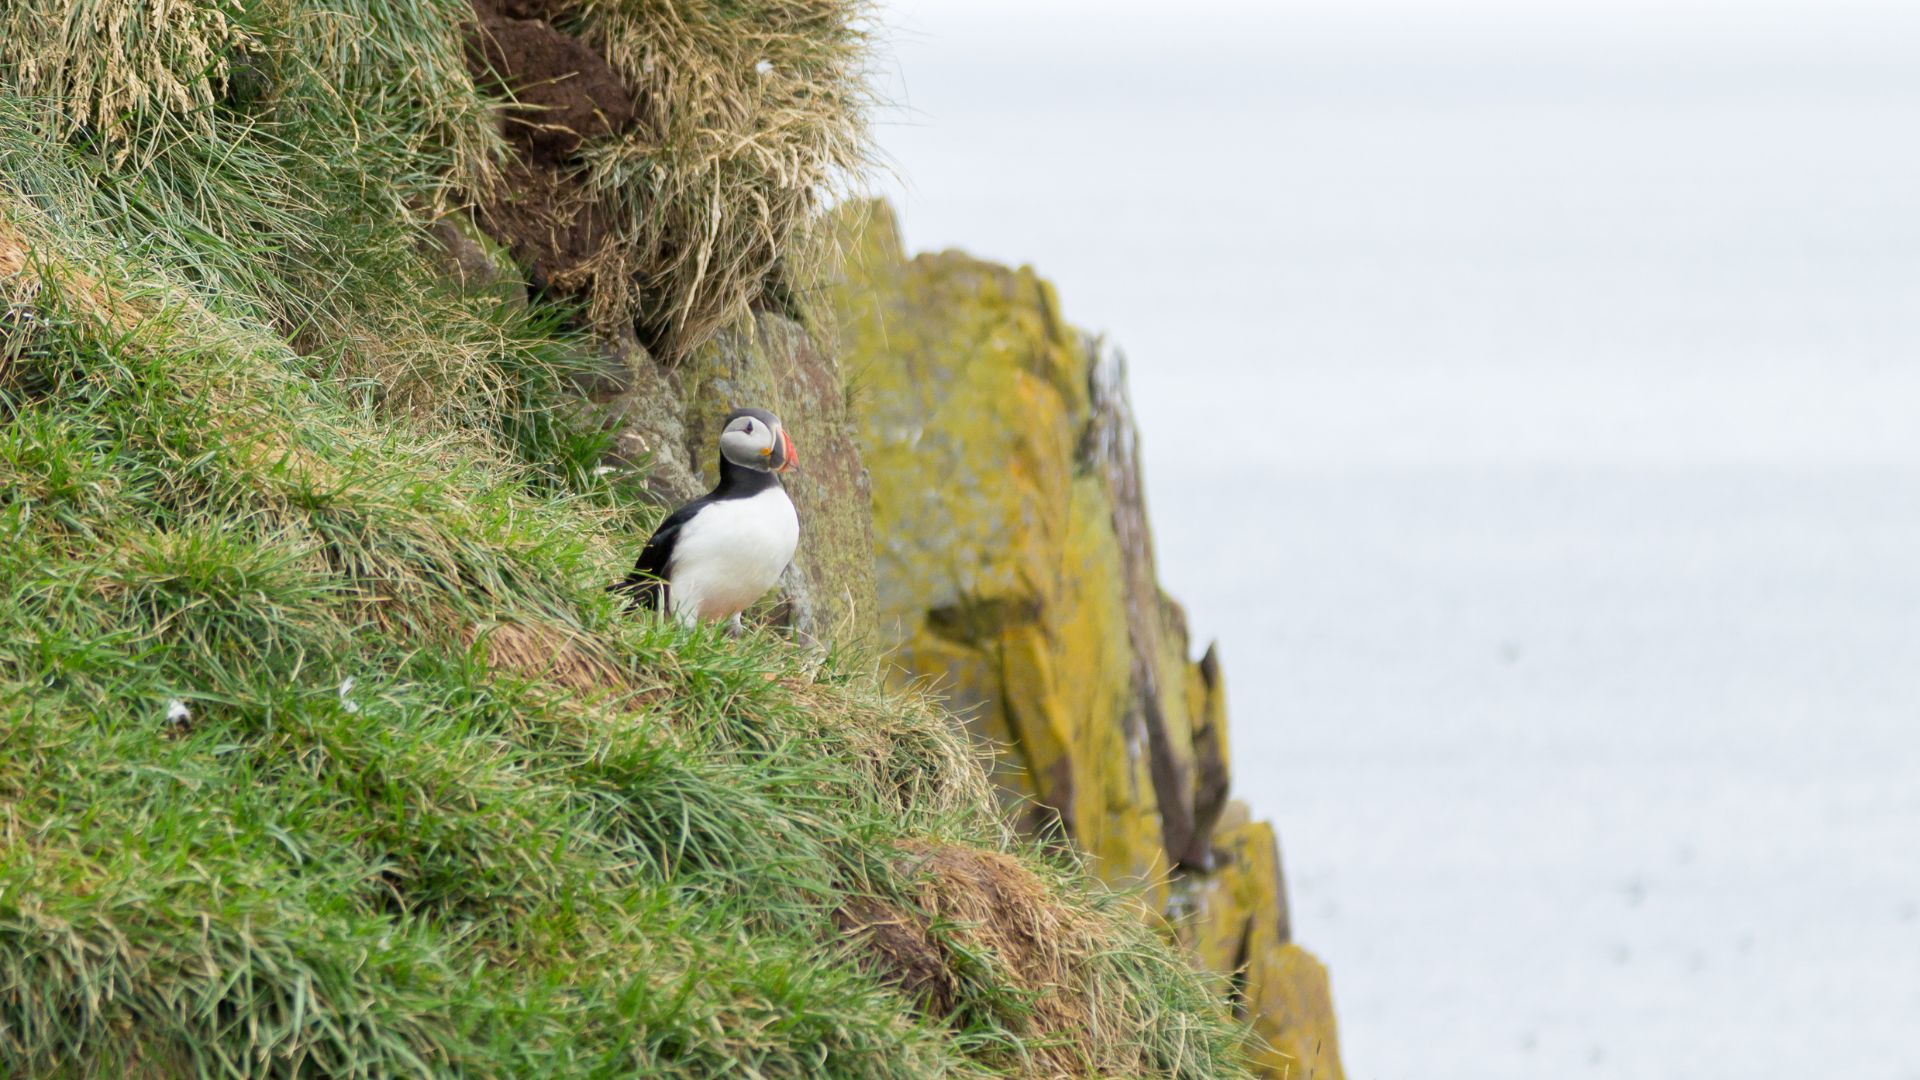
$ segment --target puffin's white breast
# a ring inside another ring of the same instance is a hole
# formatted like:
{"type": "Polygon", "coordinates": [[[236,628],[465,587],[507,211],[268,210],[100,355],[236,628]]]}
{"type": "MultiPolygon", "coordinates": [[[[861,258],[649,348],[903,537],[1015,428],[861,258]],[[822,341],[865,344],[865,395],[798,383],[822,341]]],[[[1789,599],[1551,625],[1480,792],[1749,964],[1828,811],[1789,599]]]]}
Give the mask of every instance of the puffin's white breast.
{"type": "Polygon", "coordinates": [[[747,498],[718,500],[705,506],[684,525],[676,540],[668,571],[670,599],[675,615],[686,621],[727,619],[744,610],[774,586],[796,551],[799,531],[797,513],[784,489],[776,485],[747,498]]]}

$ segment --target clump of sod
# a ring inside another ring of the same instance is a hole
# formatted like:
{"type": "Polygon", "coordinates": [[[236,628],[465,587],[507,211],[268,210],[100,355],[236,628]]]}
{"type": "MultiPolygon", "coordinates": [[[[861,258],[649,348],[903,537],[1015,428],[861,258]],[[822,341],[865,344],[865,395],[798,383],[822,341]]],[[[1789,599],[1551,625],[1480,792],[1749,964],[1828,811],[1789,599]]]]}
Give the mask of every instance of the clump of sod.
{"type": "Polygon", "coordinates": [[[865,0],[584,0],[578,20],[582,36],[606,56],[647,103],[648,123],[629,135],[586,150],[585,187],[621,210],[624,279],[635,286],[594,300],[638,313],[643,331],[670,357],[686,352],[748,309],[777,270],[802,279],[822,256],[825,232],[816,228],[825,195],[852,186],[871,161],[865,119],[873,98],[869,75],[871,13],[865,0]]]}

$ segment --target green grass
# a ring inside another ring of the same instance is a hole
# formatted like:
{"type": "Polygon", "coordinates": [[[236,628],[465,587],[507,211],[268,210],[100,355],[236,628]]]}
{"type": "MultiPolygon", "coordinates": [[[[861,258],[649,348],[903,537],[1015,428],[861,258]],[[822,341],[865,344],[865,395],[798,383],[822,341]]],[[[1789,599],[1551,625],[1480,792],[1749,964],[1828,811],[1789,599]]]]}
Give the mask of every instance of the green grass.
{"type": "Polygon", "coordinates": [[[1211,989],[1066,856],[1031,849],[1007,830],[959,726],[926,701],[887,692],[858,659],[801,648],[774,634],[682,630],[625,614],[604,593],[655,515],[633,481],[592,475],[600,442],[566,421],[567,317],[449,288],[420,253],[423,226],[485,152],[459,70],[407,61],[445,48],[447,5],[263,0],[233,8],[258,98],[223,91],[116,109],[112,124],[0,53],[0,1074],[54,1077],[713,1076],[1238,1075],[1237,1038],[1211,989]],[[926,917],[954,969],[958,996],[950,1015],[924,1015],[835,928],[834,911],[865,895],[914,911],[928,892],[914,851],[1012,852],[1038,921],[1070,930],[1043,965],[1026,963],[943,906],[926,917]]]}

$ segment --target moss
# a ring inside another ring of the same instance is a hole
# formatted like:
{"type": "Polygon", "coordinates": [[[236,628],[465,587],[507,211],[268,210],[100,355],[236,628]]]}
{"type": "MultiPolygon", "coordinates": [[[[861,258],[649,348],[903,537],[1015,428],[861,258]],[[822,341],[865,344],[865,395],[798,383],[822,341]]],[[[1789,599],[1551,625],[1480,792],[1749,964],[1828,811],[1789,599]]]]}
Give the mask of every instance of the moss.
{"type": "Polygon", "coordinates": [[[906,262],[869,238],[858,246],[866,271],[891,281],[852,301],[874,306],[844,318],[862,442],[872,474],[881,616],[915,673],[936,676],[935,687],[981,710],[975,725],[991,738],[1007,740],[1019,765],[1001,775],[1037,803],[1036,824],[1057,819],[1111,881],[1153,882],[1167,868],[1154,821],[1146,758],[1122,724],[1101,721],[1124,714],[1132,691],[1121,552],[1111,525],[1113,509],[1101,479],[1076,469],[1076,447],[1090,411],[1087,360],[1081,339],[1060,319],[1054,291],[1028,270],[1008,270],[951,253],[906,262]]]}

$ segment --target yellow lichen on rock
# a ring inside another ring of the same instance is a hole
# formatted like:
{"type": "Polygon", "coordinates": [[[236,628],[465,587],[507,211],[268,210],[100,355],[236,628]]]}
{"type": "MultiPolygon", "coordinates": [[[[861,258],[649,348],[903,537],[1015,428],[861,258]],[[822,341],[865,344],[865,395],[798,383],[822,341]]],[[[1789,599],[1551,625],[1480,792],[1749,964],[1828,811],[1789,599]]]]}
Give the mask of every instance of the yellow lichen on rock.
{"type": "Polygon", "coordinates": [[[1260,946],[1250,954],[1245,977],[1248,993],[1248,1010],[1260,1043],[1254,1054],[1256,1064],[1270,1074],[1294,1080],[1343,1080],[1328,975],[1325,966],[1299,945],[1289,943],[1260,946]]]}
{"type": "Polygon", "coordinates": [[[1132,691],[1121,553],[1111,525],[1112,509],[1100,480],[1077,466],[1077,440],[1090,410],[1083,345],[1059,318],[1053,291],[1027,270],[1009,270],[953,253],[905,262],[883,218],[864,233],[856,259],[876,285],[848,296],[847,357],[864,457],[873,476],[876,562],[882,632],[902,645],[900,658],[908,672],[937,674],[937,685],[980,734],[1010,749],[1000,780],[1031,800],[1027,824],[1040,831],[1058,826],[1093,854],[1108,878],[1149,882],[1167,869],[1151,814],[1132,812],[1153,799],[1145,759],[1120,725],[1088,721],[1123,714],[1132,691]]]}
{"type": "Polygon", "coordinates": [[[1137,889],[1142,904],[1188,946],[1198,965],[1232,978],[1238,1008],[1262,1041],[1261,1061],[1276,1075],[1340,1077],[1325,970],[1289,940],[1284,887],[1273,831],[1229,805],[1225,694],[1216,652],[1192,660],[1184,613],[1157,586],[1136,439],[1119,356],[1064,323],[1054,290],[1028,268],[1010,269],[954,252],[905,257],[890,211],[876,204],[849,210],[847,275],[836,292],[842,355],[861,455],[871,472],[878,626],[903,679],[929,681],[995,754],[994,778],[1031,831],[1072,840],[1107,881],[1137,889]]]}

